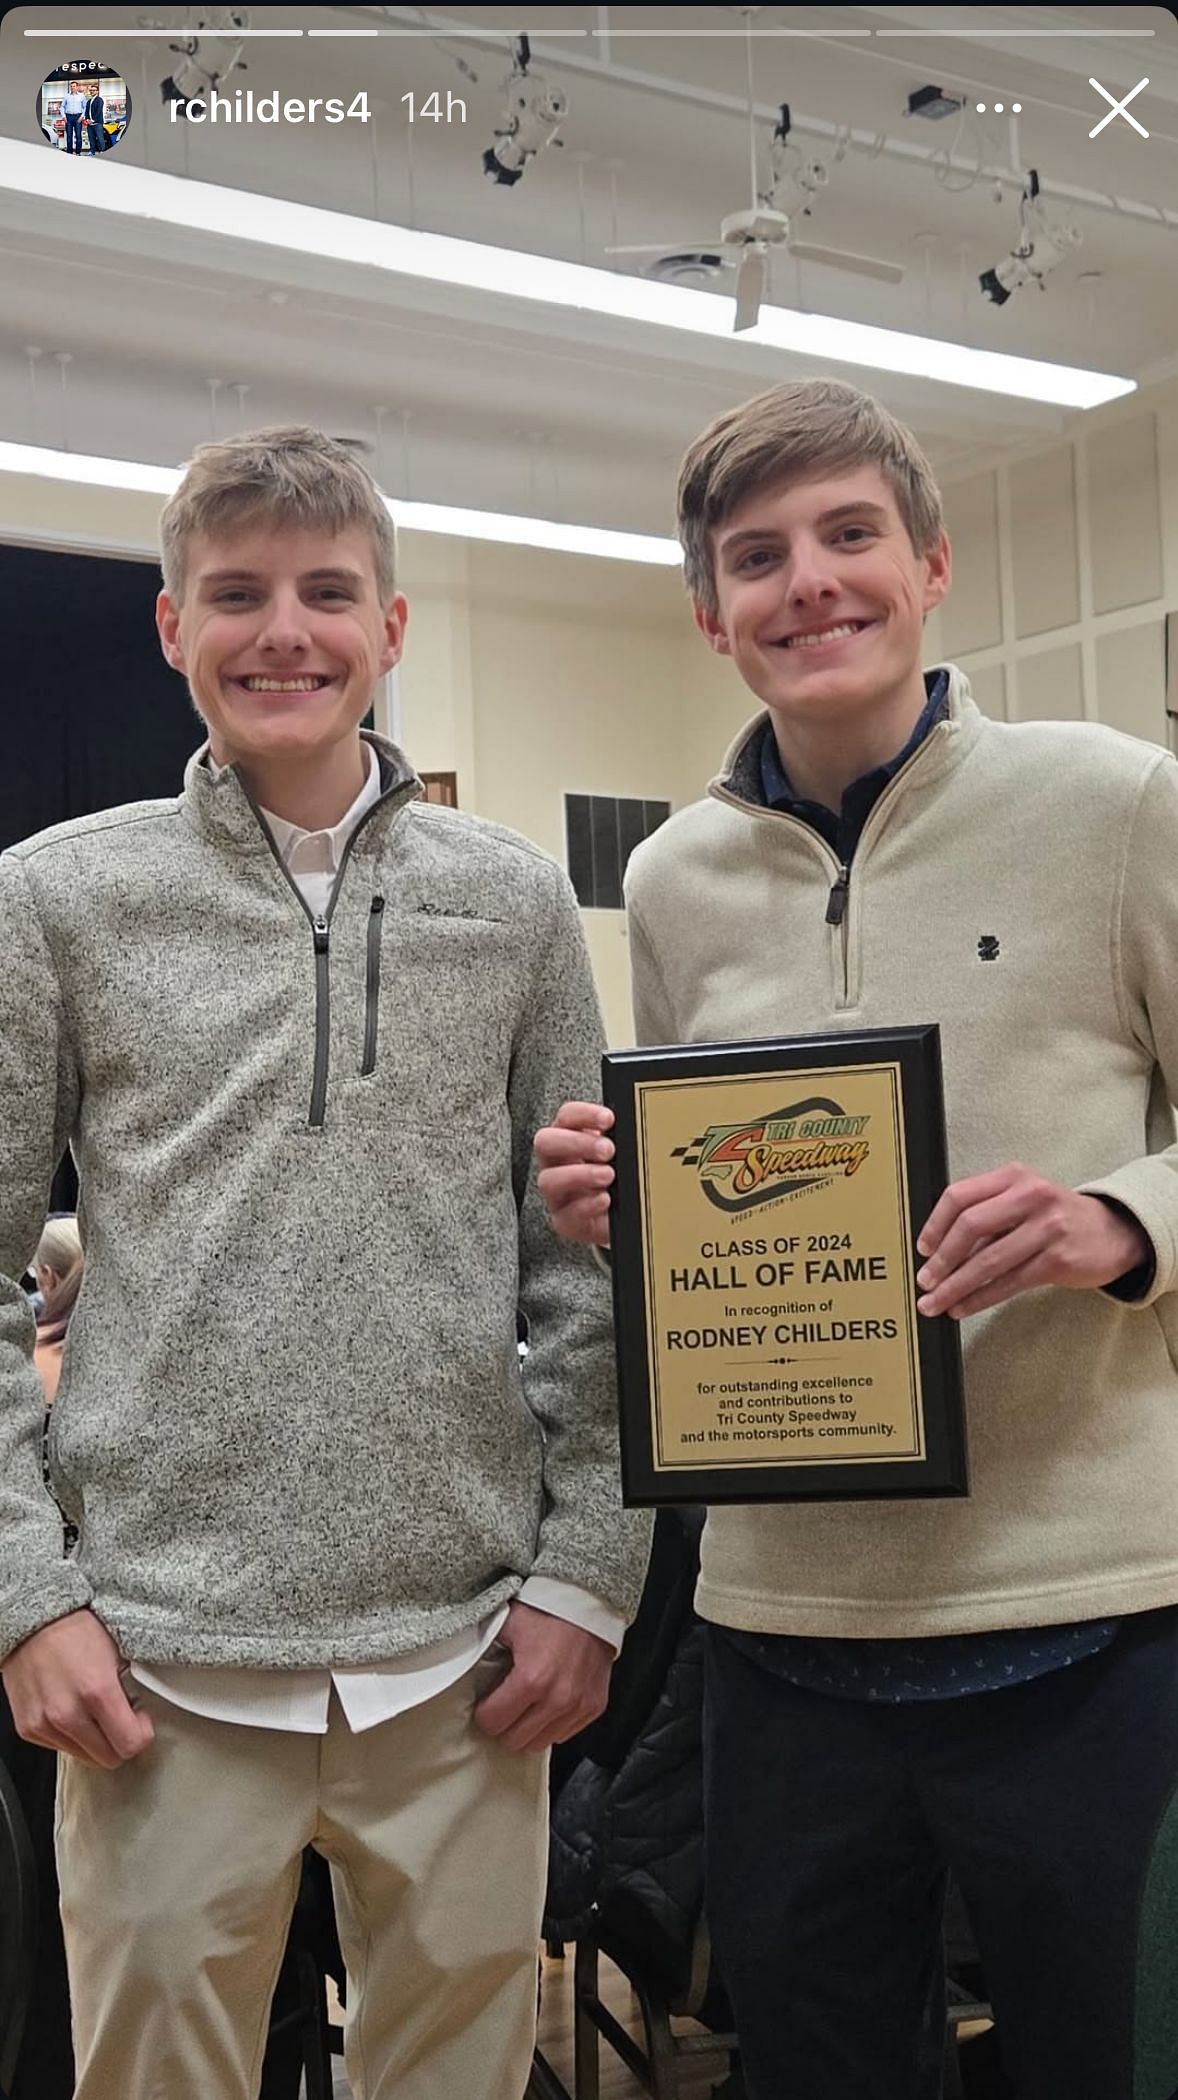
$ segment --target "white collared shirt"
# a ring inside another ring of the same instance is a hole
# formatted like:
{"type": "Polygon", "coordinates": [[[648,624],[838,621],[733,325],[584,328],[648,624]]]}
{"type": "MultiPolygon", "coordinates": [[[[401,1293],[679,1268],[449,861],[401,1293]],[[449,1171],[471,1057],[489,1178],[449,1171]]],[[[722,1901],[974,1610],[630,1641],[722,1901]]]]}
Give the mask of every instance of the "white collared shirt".
{"type": "Polygon", "coordinates": [[[362,747],[368,768],[362,789],[342,818],[332,827],[310,832],[263,808],[262,813],[273,837],[280,859],[311,912],[317,917],[325,915],[338,869],[353,831],[379,798],[381,792],[379,764],[374,746],[364,741],[362,747]]]}
{"type": "MultiPolygon", "coordinates": [[[[326,1732],[331,1691],[334,1687],[351,1730],[360,1732],[431,1698],[467,1673],[498,1635],[508,1614],[506,1605],[474,1627],[408,1655],[379,1664],[318,1670],[298,1670],[148,1665],[132,1660],[131,1673],[145,1686],[176,1705],[213,1719],[296,1732],[326,1732]]],[[[313,915],[324,916],[349,837],[381,794],[379,762],[373,745],[363,742],[368,774],[359,795],[337,825],[311,833],[263,808],[280,859],[313,915]]],[[[619,1649],[625,1622],[604,1603],[578,1586],[546,1577],[528,1577],[518,1593],[518,1601],[572,1622],[619,1649]]],[[[209,760],[216,777],[225,772],[209,760]]]]}

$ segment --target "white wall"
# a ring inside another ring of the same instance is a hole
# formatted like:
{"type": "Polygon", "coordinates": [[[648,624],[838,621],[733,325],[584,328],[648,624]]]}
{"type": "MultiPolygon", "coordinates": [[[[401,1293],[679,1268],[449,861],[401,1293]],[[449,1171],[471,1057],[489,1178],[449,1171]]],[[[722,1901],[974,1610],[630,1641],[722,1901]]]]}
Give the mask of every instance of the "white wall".
{"type": "MultiPolygon", "coordinates": [[[[599,794],[671,801],[676,808],[699,796],[718,767],[731,736],[753,710],[731,667],[715,659],[695,631],[679,570],[406,534],[401,541],[401,575],[412,613],[398,695],[402,740],[417,766],[457,772],[460,805],[526,834],[564,862],[564,793],[599,794]]],[[[625,923],[621,911],[587,910],[583,920],[612,1044],[632,1041],[625,923]]]]}
{"type": "Polygon", "coordinates": [[[0,538],[18,543],[58,547],[79,551],[98,551],[117,556],[156,555],[161,498],[129,491],[110,490],[5,471],[0,473],[0,538]]]}
{"type": "Polygon", "coordinates": [[[982,707],[1001,718],[1062,717],[1096,719],[1159,744],[1171,741],[1165,705],[1165,619],[1178,605],[1178,380],[1070,420],[1062,439],[946,485],[944,493],[954,557],[954,591],[929,630],[931,652],[955,660],[966,670],[982,707]]]}

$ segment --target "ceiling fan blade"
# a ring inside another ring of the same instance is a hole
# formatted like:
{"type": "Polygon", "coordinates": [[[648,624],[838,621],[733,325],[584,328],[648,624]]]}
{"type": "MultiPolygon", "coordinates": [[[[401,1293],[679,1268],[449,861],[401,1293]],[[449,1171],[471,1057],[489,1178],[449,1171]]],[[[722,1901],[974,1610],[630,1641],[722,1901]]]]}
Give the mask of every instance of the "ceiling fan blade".
{"type": "Polygon", "coordinates": [[[739,266],[735,291],[736,307],[733,326],[735,332],[742,332],[755,327],[759,318],[761,302],[765,287],[766,273],[766,252],[763,247],[751,246],[746,252],[739,266]]]}
{"type": "Polygon", "coordinates": [[[904,266],[880,258],[861,256],[852,252],[826,248],[818,245],[800,242],[789,242],[787,251],[801,261],[810,261],[887,283],[899,284],[905,275],[904,266]]]}

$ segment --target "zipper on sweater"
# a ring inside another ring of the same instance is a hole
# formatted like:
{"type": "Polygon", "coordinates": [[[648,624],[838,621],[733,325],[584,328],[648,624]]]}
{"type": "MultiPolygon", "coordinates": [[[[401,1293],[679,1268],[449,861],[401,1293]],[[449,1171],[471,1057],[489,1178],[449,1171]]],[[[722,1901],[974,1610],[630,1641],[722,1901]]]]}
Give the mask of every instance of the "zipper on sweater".
{"type": "Polygon", "coordinates": [[[842,951],[842,1004],[850,1007],[850,927],[846,918],[846,905],[850,888],[850,869],[844,860],[825,903],[825,923],[838,929],[838,942],[842,951]]]}
{"type": "MultiPolygon", "coordinates": [[[[836,981],[835,1007],[849,1008],[859,996],[858,982],[852,985],[850,928],[850,865],[835,862],[835,878],[828,892],[824,917],[826,925],[838,931],[841,967],[831,959],[836,981]]],[[[867,818],[855,849],[861,863],[865,846],[870,844],[888,813],[898,786],[926,758],[942,724],[936,724],[913,754],[887,784],[867,818]]],[[[822,860],[829,866],[834,855],[815,830],[791,815],[753,803],[717,782],[709,789],[714,798],[762,821],[793,826],[807,835],[822,860]]]]}
{"type": "Polygon", "coordinates": [[[845,916],[848,898],[850,871],[849,865],[840,865],[837,877],[829,893],[825,915],[825,923],[832,926],[842,926],[845,916]]]}
{"type": "Polygon", "coordinates": [[[309,1123],[311,1127],[321,1127],[324,1121],[330,1040],[329,923],[328,917],[320,916],[313,919],[316,986],[315,1013],[315,1051],[309,1123]]]}
{"type": "MultiPolygon", "coordinates": [[[[238,780],[284,878],[313,929],[316,987],[315,1044],[311,1100],[307,1126],[320,1129],[324,1124],[330,1042],[330,996],[329,953],[330,923],[347,863],[357,838],[379,810],[392,800],[398,804],[412,799],[416,783],[409,782],[383,792],[361,819],[346,842],[325,912],[317,916],[312,912],[279,856],[273,836],[256,802],[239,774],[238,780]]],[[[371,951],[372,927],[369,923],[369,955],[371,951]]],[[[366,1050],[369,1020],[366,1013],[366,1050]]]]}
{"type": "Polygon", "coordinates": [[[824,869],[834,868],[834,879],[828,891],[824,917],[826,925],[835,930],[831,940],[838,942],[839,958],[831,957],[832,997],[836,1011],[849,1005],[849,961],[847,911],[850,873],[849,866],[840,863],[827,843],[815,829],[789,813],[751,804],[722,786],[713,785],[710,791],[714,797],[763,822],[792,829],[804,838],[824,869]]]}
{"type": "Polygon", "coordinates": [[[382,895],[374,895],[371,901],[367,933],[366,958],[366,992],[364,1044],[361,1076],[367,1076],[375,1070],[379,1003],[382,919],[385,901],[382,895]]]}
{"type": "Polygon", "coordinates": [[[842,977],[842,1004],[848,1007],[851,1003],[849,973],[849,928],[847,912],[849,896],[850,866],[842,863],[829,893],[825,915],[825,923],[838,931],[841,953],[842,977]]]}

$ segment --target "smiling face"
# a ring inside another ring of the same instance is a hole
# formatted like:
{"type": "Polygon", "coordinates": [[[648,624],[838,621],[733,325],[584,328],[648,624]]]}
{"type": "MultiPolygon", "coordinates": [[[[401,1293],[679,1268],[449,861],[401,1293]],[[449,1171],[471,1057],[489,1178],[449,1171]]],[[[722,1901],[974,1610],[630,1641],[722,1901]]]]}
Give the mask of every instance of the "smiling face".
{"type": "Polygon", "coordinates": [[[157,624],[165,658],[187,678],[194,704],[207,725],[212,755],[220,765],[240,764],[261,789],[267,777],[337,762],[342,748],[352,747],[379,680],[400,658],[408,607],[401,595],[381,605],[370,535],[360,526],[336,534],[315,529],[286,528],[263,522],[223,538],[194,534],[187,545],[183,596],[179,606],[163,591],[157,604],[157,624]]]}
{"type": "Polygon", "coordinates": [[[773,714],[778,734],[845,729],[871,715],[900,718],[911,704],[916,717],[923,702],[921,661],[923,616],[945,597],[950,581],[950,549],[943,535],[924,556],[915,551],[887,480],[877,467],[869,466],[752,495],[712,532],[717,610],[695,604],[696,621],[714,649],[732,657],[744,681],[773,714]]]}

